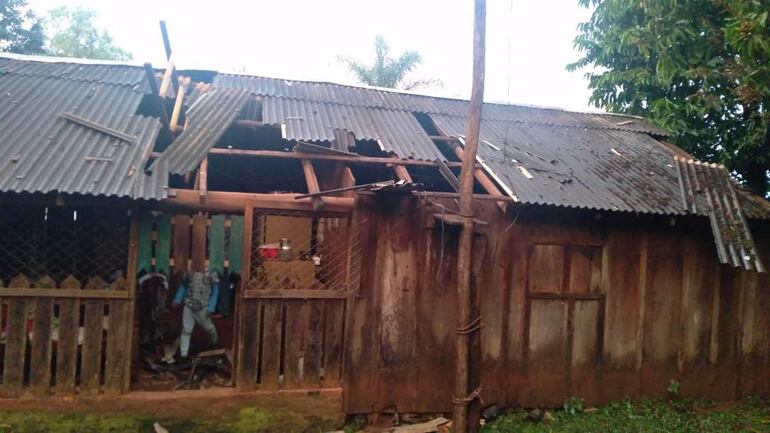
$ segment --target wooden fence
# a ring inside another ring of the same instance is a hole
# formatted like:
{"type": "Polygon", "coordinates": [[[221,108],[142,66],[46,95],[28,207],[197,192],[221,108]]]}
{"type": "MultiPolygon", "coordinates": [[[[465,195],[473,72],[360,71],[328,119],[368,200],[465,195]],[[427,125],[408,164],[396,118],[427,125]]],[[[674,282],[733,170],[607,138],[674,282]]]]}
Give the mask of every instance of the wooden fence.
{"type": "Polygon", "coordinates": [[[17,397],[27,392],[35,396],[56,395],[75,395],[119,394],[129,388],[131,335],[130,328],[133,312],[134,283],[124,275],[134,273],[137,224],[129,224],[125,211],[107,211],[99,209],[46,208],[39,206],[5,206],[0,214],[0,237],[3,241],[2,252],[2,274],[7,278],[0,278],[0,298],[2,306],[2,381],[0,395],[4,397],[17,397]]]}
{"type": "MultiPolygon", "coordinates": [[[[574,211],[504,216],[493,203],[478,204],[477,216],[490,224],[474,237],[473,286],[478,296],[476,307],[484,322],[480,334],[481,359],[475,360],[484,400],[506,407],[560,406],[568,397],[579,396],[589,405],[629,397],[662,396],[673,379],[681,384],[681,393],[723,400],[770,393],[770,277],[720,265],[705,221],[681,219],[673,228],[668,221],[626,215],[598,220],[574,211]]],[[[451,412],[456,318],[456,252],[459,228],[439,222],[441,211],[414,197],[361,203],[363,273],[360,294],[349,301],[349,320],[347,325],[344,409],[349,413],[377,412],[394,408],[401,412],[451,412]]]]}

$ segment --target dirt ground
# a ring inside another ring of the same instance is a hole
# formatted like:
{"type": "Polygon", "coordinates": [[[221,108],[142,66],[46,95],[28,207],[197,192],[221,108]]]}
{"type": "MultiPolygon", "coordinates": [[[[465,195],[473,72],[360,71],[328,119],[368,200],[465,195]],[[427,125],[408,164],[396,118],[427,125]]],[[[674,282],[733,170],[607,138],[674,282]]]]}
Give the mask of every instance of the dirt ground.
{"type": "Polygon", "coordinates": [[[59,413],[85,412],[92,413],[113,413],[155,416],[165,419],[176,418],[230,421],[236,417],[241,410],[247,408],[257,408],[264,412],[300,414],[304,417],[317,418],[327,424],[344,423],[344,415],[341,411],[341,390],[258,392],[240,393],[231,388],[215,388],[207,390],[184,390],[169,392],[132,392],[126,395],[117,397],[92,397],[36,399],[22,399],[18,400],[0,399],[0,411],[8,412],[29,411],[59,413]]]}

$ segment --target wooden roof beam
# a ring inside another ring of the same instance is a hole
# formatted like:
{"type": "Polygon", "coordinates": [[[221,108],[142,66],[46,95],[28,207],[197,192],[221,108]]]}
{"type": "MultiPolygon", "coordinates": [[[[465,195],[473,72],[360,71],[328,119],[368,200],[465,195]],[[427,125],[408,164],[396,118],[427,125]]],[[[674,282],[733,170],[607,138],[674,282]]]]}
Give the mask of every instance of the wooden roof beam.
{"type": "MultiPolygon", "coordinates": [[[[165,208],[224,213],[242,214],[247,202],[255,207],[266,209],[305,211],[313,211],[311,198],[294,199],[300,194],[289,193],[279,194],[267,194],[234,192],[208,191],[205,203],[201,203],[199,191],[187,189],[170,189],[168,198],[159,204],[165,208]]],[[[321,197],[324,204],[323,213],[336,214],[349,214],[353,209],[355,199],[351,197],[321,197]]]]}
{"type": "MultiPolygon", "coordinates": [[[[307,159],[302,159],[301,161],[306,181],[308,192],[310,194],[315,194],[320,192],[318,181],[311,161],[307,159]]],[[[317,196],[313,196],[311,199],[312,206],[314,211],[317,212],[323,207],[324,203],[321,197],[317,196]]]]}
{"type": "MultiPolygon", "coordinates": [[[[474,171],[474,177],[489,195],[497,197],[506,197],[497,187],[481,168],[476,168],[474,171]]],[[[462,161],[465,157],[464,149],[460,145],[454,146],[454,150],[457,157],[462,161]]],[[[501,201],[497,203],[504,214],[507,208],[508,203],[501,201]]]]}
{"type": "MultiPolygon", "coordinates": [[[[393,165],[392,167],[395,173],[399,180],[402,180],[409,183],[413,182],[411,177],[405,165],[393,165]]],[[[395,159],[400,159],[395,155],[390,158],[395,159]]]]}

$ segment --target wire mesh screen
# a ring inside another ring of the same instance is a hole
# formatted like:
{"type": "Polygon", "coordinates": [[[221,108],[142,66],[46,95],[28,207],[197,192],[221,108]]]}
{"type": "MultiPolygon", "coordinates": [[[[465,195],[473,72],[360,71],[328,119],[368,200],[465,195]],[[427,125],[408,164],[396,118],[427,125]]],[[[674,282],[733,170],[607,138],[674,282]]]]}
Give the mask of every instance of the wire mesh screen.
{"type": "Polygon", "coordinates": [[[357,278],[359,270],[356,261],[360,251],[359,237],[352,216],[322,216],[286,211],[255,211],[252,225],[251,260],[248,289],[288,290],[300,289],[309,290],[348,290],[357,278]]]}
{"type": "Polygon", "coordinates": [[[108,282],[124,276],[128,257],[129,218],[125,210],[114,209],[3,205],[0,209],[0,279],[5,286],[15,277],[23,275],[33,282],[47,276],[59,283],[71,275],[83,283],[92,277],[99,277],[108,282]]]}

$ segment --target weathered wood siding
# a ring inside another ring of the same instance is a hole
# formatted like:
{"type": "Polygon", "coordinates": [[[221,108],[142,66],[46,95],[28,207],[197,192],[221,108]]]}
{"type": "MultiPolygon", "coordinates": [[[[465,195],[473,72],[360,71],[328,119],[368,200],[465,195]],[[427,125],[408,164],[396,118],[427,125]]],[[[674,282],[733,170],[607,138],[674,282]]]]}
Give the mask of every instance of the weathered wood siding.
{"type": "MultiPolygon", "coordinates": [[[[590,405],[624,397],[663,396],[671,380],[680,381],[683,395],[700,395],[718,400],[770,393],[770,278],[765,274],[743,272],[718,264],[708,227],[697,221],[680,220],[673,227],[668,220],[630,216],[595,219],[593,214],[573,218],[564,210],[559,215],[539,214],[504,216],[493,203],[477,204],[478,217],[490,223],[485,233],[476,235],[473,283],[478,292],[483,324],[481,332],[481,379],[483,399],[506,406],[559,406],[570,396],[580,396],[590,405]]],[[[345,410],[350,413],[375,412],[394,407],[400,412],[443,412],[451,410],[456,304],[456,252],[459,228],[434,223],[431,209],[417,198],[393,198],[379,201],[360,199],[359,210],[363,227],[362,280],[360,293],[350,301],[345,354],[345,410]]]]}

